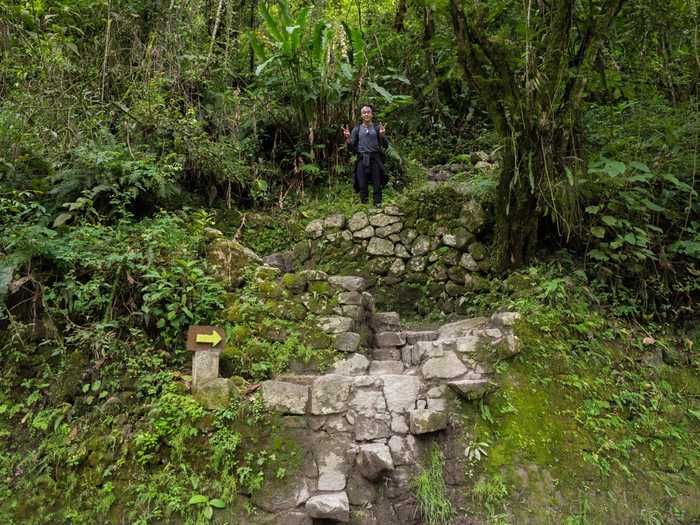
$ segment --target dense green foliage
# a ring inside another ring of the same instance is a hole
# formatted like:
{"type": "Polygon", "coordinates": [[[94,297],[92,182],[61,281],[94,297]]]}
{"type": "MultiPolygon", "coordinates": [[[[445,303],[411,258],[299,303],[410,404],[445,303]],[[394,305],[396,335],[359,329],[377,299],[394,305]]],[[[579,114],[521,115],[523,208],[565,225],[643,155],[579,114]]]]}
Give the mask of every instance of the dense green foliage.
{"type": "Polygon", "coordinates": [[[554,522],[571,524],[600,523],[692,523],[697,515],[697,487],[700,464],[696,439],[700,424],[696,400],[700,387],[693,350],[700,336],[697,327],[688,334],[672,333],[659,324],[630,324],[624,321],[625,308],[594,308],[590,285],[583,272],[563,262],[532,267],[521,274],[513,274],[512,280],[520,282],[517,290],[500,293],[501,301],[524,314],[518,329],[523,338],[524,352],[513,361],[497,365],[498,376],[504,380],[501,388],[487,401],[466,407],[462,424],[468,452],[467,477],[472,480],[475,510],[490,517],[492,523],[507,523],[507,512],[517,524],[534,510],[554,522]]]}
{"type": "MultiPolygon", "coordinates": [[[[698,177],[700,146],[700,5],[697,0],[539,1],[338,2],[169,0],[0,0],[0,393],[0,520],[4,523],[202,523],[251,511],[250,498],[266,480],[284,479],[297,463],[297,453],[255,395],[255,383],[290,368],[322,367],[333,358],[329,343],[287,291],[266,276],[249,273],[233,293],[219,283],[206,256],[213,225],[263,255],[288,248],[301,239],[308,219],[359,209],[350,184],[352,162],[342,146],[341,126],[357,121],[360,104],[372,103],[392,145],[386,164],[392,178],[384,199],[430,215],[461,207],[459,191],[427,187],[424,168],[490,153],[494,169],[471,169],[454,177],[495,210],[498,226],[490,234],[503,266],[525,266],[520,273],[494,274],[458,301],[464,314],[485,314],[501,304],[524,312],[528,352],[498,370],[505,388],[465,416],[475,512],[490,523],[504,523],[507,511],[537,507],[543,500],[516,501],[514,463],[527,461],[545,480],[555,478],[566,501],[555,518],[570,524],[598,523],[614,505],[593,495],[601,491],[640,502],[640,514],[619,514],[635,523],[685,523],[698,482],[698,301],[700,297],[700,203],[698,177]],[[238,384],[228,408],[211,412],[192,400],[184,330],[193,323],[223,324],[229,340],[221,366],[238,384]],[[651,488],[641,499],[634,484],[651,488]]],[[[441,482],[442,459],[436,448],[417,487],[426,519],[442,524],[451,513],[441,482]]],[[[429,284],[407,288],[416,316],[444,319],[429,284]]],[[[333,301],[325,289],[313,297],[320,315],[333,301]]],[[[341,254],[327,253],[320,267],[342,268],[341,254]]],[[[386,305],[398,290],[385,290],[386,305]]]]}

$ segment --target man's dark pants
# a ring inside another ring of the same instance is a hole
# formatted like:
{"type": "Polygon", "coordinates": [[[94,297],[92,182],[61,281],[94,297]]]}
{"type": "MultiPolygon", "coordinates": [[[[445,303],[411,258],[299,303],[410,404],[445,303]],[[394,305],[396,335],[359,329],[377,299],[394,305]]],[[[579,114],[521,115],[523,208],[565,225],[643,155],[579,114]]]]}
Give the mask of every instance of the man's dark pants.
{"type": "Polygon", "coordinates": [[[382,166],[377,154],[369,154],[369,167],[364,163],[362,157],[360,157],[357,168],[357,179],[360,198],[361,202],[366,203],[368,199],[368,185],[371,181],[373,188],[373,199],[376,206],[380,205],[382,200],[382,189],[381,185],[382,173],[382,166]]]}

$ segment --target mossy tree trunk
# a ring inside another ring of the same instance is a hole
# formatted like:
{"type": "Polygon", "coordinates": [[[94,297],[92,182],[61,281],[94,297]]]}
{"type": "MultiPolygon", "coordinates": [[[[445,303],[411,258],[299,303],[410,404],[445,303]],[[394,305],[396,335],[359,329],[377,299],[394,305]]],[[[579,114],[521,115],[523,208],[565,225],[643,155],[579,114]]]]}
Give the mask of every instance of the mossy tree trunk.
{"type": "Polygon", "coordinates": [[[469,1],[467,16],[463,0],[449,0],[457,48],[457,57],[467,81],[481,98],[501,140],[503,159],[496,206],[496,256],[499,269],[515,268],[527,262],[535,250],[540,220],[545,216],[552,220],[561,235],[567,236],[575,225],[577,216],[575,175],[584,169],[579,121],[586,78],[591,71],[601,43],[627,0],[592,0],[584,5],[580,0],[560,0],[548,3],[532,0],[525,3],[523,17],[514,21],[493,22],[484,3],[469,1]],[[504,29],[513,37],[503,38],[504,29]]]}

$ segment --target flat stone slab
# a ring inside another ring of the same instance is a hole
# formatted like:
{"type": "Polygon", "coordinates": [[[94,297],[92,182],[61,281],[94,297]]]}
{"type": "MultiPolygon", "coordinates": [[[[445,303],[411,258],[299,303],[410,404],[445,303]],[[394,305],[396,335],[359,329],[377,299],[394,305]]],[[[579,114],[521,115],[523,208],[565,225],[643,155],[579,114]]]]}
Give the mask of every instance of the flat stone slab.
{"type": "Polygon", "coordinates": [[[331,373],[344,376],[353,376],[366,375],[370,362],[363,354],[355,353],[349,357],[335,363],[331,373]]]}
{"type": "Polygon", "coordinates": [[[474,318],[458,321],[441,326],[438,331],[439,339],[448,338],[455,338],[467,335],[471,335],[475,329],[482,328],[488,323],[489,319],[484,317],[482,318],[474,318]]]}
{"type": "Polygon", "coordinates": [[[452,349],[457,352],[463,354],[468,353],[472,353],[477,351],[478,347],[482,340],[479,336],[475,335],[469,335],[461,337],[451,340],[447,340],[452,342],[452,349]]]}
{"type": "Polygon", "coordinates": [[[392,412],[403,412],[414,409],[416,401],[422,382],[418,376],[400,375],[387,375],[383,376],[377,376],[382,378],[384,385],[384,396],[386,400],[388,410],[392,412]]]}
{"type": "Polygon", "coordinates": [[[309,388],[308,386],[280,381],[270,380],[262,383],[261,387],[264,404],[272,411],[284,414],[288,414],[301,415],[305,414],[309,396],[309,388]]]}
{"type": "Polygon", "coordinates": [[[419,341],[413,346],[414,350],[414,356],[417,363],[419,363],[427,359],[439,357],[443,357],[445,353],[442,340],[437,340],[433,341],[419,341]]]}
{"type": "Polygon", "coordinates": [[[444,357],[437,357],[429,359],[421,366],[421,372],[426,379],[451,379],[462,375],[467,372],[467,368],[457,356],[452,352],[446,352],[444,357]]]}
{"type": "Polygon", "coordinates": [[[390,347],[403,346],[406,342],[405,338],[402,333],[393,331],[383,331],[375,334],[375,342],[376,346],[381,347],[390,347]]]}
{"type": "Polygon", "coordinates": [[[329,276],[328,282],[332,285],[342,289],[348,292],[360,292],[365,290],[367,286],[365,279],[361,277],[351,276],[329,276]]]}
{"type": "Polygon", "coordinates": [[[427,409],[416,409],[409,412],[409,425],[411,434],[424,434],[446,429],[447,425],[447,414],[444,412],[427,409]]]}
{"type": "Polygon", "coordinates": [[[461,396],[469,400],[474,400],[482,398],[488,393],[496,389],[497,385],[486,379],[466,379],[464,380],[447,382],[448,386],[461,396]]]}
{"type": "Polygon", "coordinates": [[[391,348],[377,348],[373,350],[372,354],[373,360],[383,361],[394,360],[398,361],[401,360],[401,350],[395,347],[391,348]]]}
{"type": "Polygon", "coordinates": [[[375,416],[377,414],[387,413],[387,406],[384,396],[379,388],[359,388],[355,387],[349,402],[349,408],[354,411],[355,415],[375,416]]]}
{"type": "Polygon", "coordinates": [[[307,512],[312,518],[334,520],[341,522],[349,522],[350,516],[349,500],[345,491],[318,495],[312,497],[305,503],[305,508],[307,512]]]}
{"type": "Polygon", "coordinates": [[[388,438],[391,434],[391,416],[387,413],[379,413],[372,416],[360,415],[355,416],[354,423],[354,439],[357,441],[365,441],[388,438]]]}
{"type": "Polygon", "coordinates": [[[387,361],[378,361],[374,360],[369,365],[369,375],[399,375],[403,373],[404,369],[404,365],[402,361],[391,360],[387,361]]]}
{"type": "Polygon", "coordinates": [[[353,382],[351,377],[334,374],[330,374],[321,376],[314,381],[311,387],[311,413],[314,415],[324,415],[337,413],[345,411],[347,407],[347,403],[350,393],[350,388],[353,382]]]}
{"type": "Polygon", "coordinates": [[[337,491],[344,490],[346,485],[346,477],[350,467],[349,460],[354,459],[347,453],[351,445],[348,441],[332,438],[322,438],[313,444],[314,448],[314,454],[318,467],[318,476],[317,489],[320,491],[337,491]]]}
{"type": "Polygon", "coordinates": [[[344,332],[351,332],[353,325],[353,319],[349,317],[339,316],[328,316],[326,317],[319,317],[318,321],[318,325],[321,330],[329,334],[336,334],[344,332]]]}
{"type": "Polygon", "coordinates": [[[406,343],[411,345],[416,343],[420,341],[435,341],[438,337],[438,331],[405,331],[401,333],[403,333],[406,343]]]}

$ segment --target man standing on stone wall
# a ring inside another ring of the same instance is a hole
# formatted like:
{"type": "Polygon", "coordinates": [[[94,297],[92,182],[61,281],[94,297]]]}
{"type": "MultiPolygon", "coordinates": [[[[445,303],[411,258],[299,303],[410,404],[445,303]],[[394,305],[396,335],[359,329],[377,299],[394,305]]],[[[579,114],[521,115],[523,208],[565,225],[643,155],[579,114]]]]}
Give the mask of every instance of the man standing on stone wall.
{"type": "Polygon", "coordinates": [[[384,168],[384,149],[389,145],[385,135],[385,127],[381,124],[373,123],[373,108],[369,105],[364,105],[361,109],[362,122],[349,131],[348,127],[343,127],[344,138],[349,150],[357,155],[357,159],[354,172],[354,188],[359,193],[361,202],[366,203],[368,199],[368,185],[371,181],[373,188],[373,201],[375,207],[380,207],[382,199],[382,189],[388,180],[384,168]]]}

